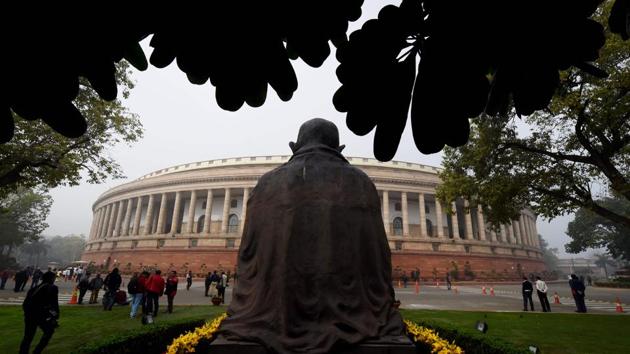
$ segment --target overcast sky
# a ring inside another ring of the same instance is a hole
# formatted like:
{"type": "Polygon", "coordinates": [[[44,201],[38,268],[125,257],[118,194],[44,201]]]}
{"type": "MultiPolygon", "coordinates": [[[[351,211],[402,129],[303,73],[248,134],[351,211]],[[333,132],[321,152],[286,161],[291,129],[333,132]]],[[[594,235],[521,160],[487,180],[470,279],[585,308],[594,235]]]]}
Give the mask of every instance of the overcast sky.
{"type": "MultiPolygon", "coordinates": [[[[347,145],[343,153],[349,156],[362,156],[373,157],[372,149],[373,133],[363,137],[354,136],[346,127],[344,115],[336,111],[332,103],[333,94],[340,85],[335,75],[337,64],[333,52],[323,66],[317,69],[309,67],[300,60],[292,62],[298,78],[299,88],[290,102],[281,102],[270,87],[265,105],[255,109],[245,105],[237,112],[227,112],[220,109],[214,99],[214,88],[208,83],[201,86],[190,84],[174,63],[164,69],[150,68],[144,72],[134,72],[135,87],[125,105],[133,112],[139,115],[145,130],[144,138],[132,146],[120,145],[109,152],[118,162],[127,178],[109,181],[99,185],[82,184],[75,187],[61,187],[50,191],[54,201],[48,221],[49,228],[45,231],[45,235],[88,234],[92,216],[91,206],[100,194],[115,186],[137,178],[149,172],[182,163],[228,157],[260,155],[290,154],[288,142],[296,139],[298,128],[304,121],[314,117],[320,117],[333,121],[340,129],[341,143],[347,145]]],[[[441,154],[423,155],[416,150],[408,124],[394,159],[436,166],[441,164],[441,154]]],[[[564,233],[567,224],[573,217],[563,217],[547,222],[539,219],[537,225],[539,231],[551,245],[563,251],[568,238],[564,233]]],[[[350,33],[367,19],[376,17],[379,9],[388,1],[369,1],[363,7],[363,14],[359,21],[350,24],[350,33]]],[[[143,44],[146,56],[150,56],[151,50],[146,39],[143,44]]],[[[251,60],[256,60],[254,52],[251,60]]]]}

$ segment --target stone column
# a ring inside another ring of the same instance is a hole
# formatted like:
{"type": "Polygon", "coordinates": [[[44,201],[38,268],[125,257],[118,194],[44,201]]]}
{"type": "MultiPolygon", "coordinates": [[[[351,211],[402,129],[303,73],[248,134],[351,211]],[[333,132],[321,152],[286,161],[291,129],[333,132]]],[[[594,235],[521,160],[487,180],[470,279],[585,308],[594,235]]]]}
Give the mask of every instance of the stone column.
{"type": "Polygon", "coordinates": [[[145,218],[145,224],[144,226],[143,235],[148,235],[152,233],[153,216],[153,212],[155,201],[155,197],[153,194],[149,196],[147,211],[145,218]]]}
{"type": "Polygon", "coordinates": [[[132,230],[132,235],[137,235],[139,234],[139,230],[141,218],[142,208],[142,201],[143,197],[140,195],[137,199],[136,205],[136,209],[134,217],[134,222],[132,230]]]}
{"type": "Polygon", "coordinates": [[[178,231],[179,225],[181,218],[180,212],[181,206],[181,192],[177,190],[175,197],[174,207],[173,212],[171,225],[171,229],[168,231],[172,234],[177,233],[178,231]]]}
{"type": "Polygon", "coordinates": [[[451,216],[453,232],[453,238],[455,239],[460,239],[458,222],[457,213],[456,202],[452,202],[452,204],[453,212],[451,216]]]}
{"type": "Polygon", "coordinates": [[[390,236],[390,224],[389,205],[389,198],[388,191],[384,190],[383,191],[383,221],[386,233],[386,235],[390,236]]]}
{"type": "Polygon", "coordinates": [[[225,188],[225,193],[223,209],[223,217],[222,221],[221,228],[222,233],[227,233],[228,229],[228,222],[230,207],[231,192],[230,188],[225,188]]]}
{"type": "Polygon", "coordinates": [[[520,237],[521,235],[521,240],[527,240],[527,243],[531,246],[533,246],[532,241],[532,240],[526,231],[524,223],[525,222],[523,217],[522,214],[519,217],[519,222],[518,222],[520,237]]]}
{"type": "Polygon", "coordinates": [[[105,207],[101,207],[102,214],[99,223],[98,238],[100,238],[104,237],[107,225],[107,215],[108,209],[107,211],[107,206],[103,206],[105,207]]]}
{"type": "Polygon", "coordinates": [[[107,237],[111,237],[113,234],[115,225],[117,210],[117,203],[112,203],[111,206],[111,210],[107,229],[106,236],[107,237]]]}
{"type": "Polygon", "coordinates": [[[436,217],[437,237],[440,238],[445,238],[444,232],[443,229],[443,219],[441,203],[439,202],[437,198],[435,199],[436,211],[436,217]]]}
{"type": "Polygon", "coordinates": [[[492,229],[491,227],[490,232],[490,242],[493,243],[497,242],[497,234],[493,227],[492,229]]]}
{"type": "Polygon", "coordinates": [[[420,237],[425,238],[428,236],[426,225],[426,210],[424,194],[423,193],[419,193],[419,204],[420,226],[420,237]]]}
{"type": "Polygon", "coordinates": [[[522,241],[520,237],[518,221],[516,220],[512,220],[511,226],[512,226],[510,230],[512,233],[514,237],[514,243],[518,244],[521,243],[520,240],[522,241]]]}
{"type": "Polygon", "coordinates": [[[408,206],[407,193],[405,192],[401,192],[401,201],[403,224],[403,236],[409,236],[409,229],[408,210],[408,206]]]}
{"type": "Polygon", "coordinates": [[[167,193],[162,193],[161,198],[159,210],[158,212],[157,229],[156,233],[159,234],[163,234],[165,233],[165,229],[167,206],[167,193]]]}
{"type": "Polygon", "coordinates": [[[98,230],[98,224],[100,216],[100,210],[98,209],[94,211],[93,215],[92,226],[91,226],[89,239],[92,240],[96,238],[96,233],[98,230]]]}
{"type": "Polygon", "coordinates": [[[486,239],[486,225],[484,219],[482,206],[478,204],[477,209],[477,217],[479,232],[479,237],[481,241],[485,241],[486,239]]]}
{"type": "Polygon", "coordinates": [[[500,235],[498,235],[498,241],[501,242],[506,242],[507,238],[507,233],[506,235],[507,229],[505,226],[505,224],[501,224],[500,227],[500,235]]]}
{"type": "Polygon", "coordinates": [[[101,238],[103,238],[107,237],[107,228],[109,225],[109,218],[111,214],[112,210],[112,206],[111,204],[107,204],[105,208],[105,216],[103,219],[103,224],[101,227],[101,238]]]}
{"type": "Polygon", "coordinates": [[[191,196],[189,206],[187,219],[186,232],[190,234],[194,232],[195,213],[196,209],[196,191],[194,190],[192,191],[191,192],[191,196]]]}
{"type": "Polygon", "coordinates": [[[127,205],[124,217],[121,233],[122,236],[127,236],[129,233],[129,226],[131,214],[131,210],[133,206],[133,199],[131,198],[127,200],[127,205]]]}
{"type": "Polygon", "coordinates": [[[212,189],[208,189],[207,194],[206,207],[205,212],[204,223],[203,232],[206,234],[210,234],[211,223],[211,219],[213,203],[213,193],[212,189]]]}
{"type": "Polygon", "coordinates": [[[247,213],[247,204],[249,196],[249,188],[245,187],[243,190],[243,197],[242,208],[240,224],[240,231],[242,232],[244,227],[247,213]]]}
{"type": "Polygon", "coordinates": [[[124,201],[119,201],[117,204],[118,211],[114,228],[114,232],[113,236],[120,236],[121,234],[121,230],[123,214],[123,209],[124,201]]]}
{"type": "MultiPolygon", "coordinates": [[[[465,220],[465,238],[469,240],[474,238],[473,230],[472,225],[472,220],[471,211],[470,209],[467,211],[463,211],[466,213],[464,214],[465,220]]],[[[465,207],[468,208],[470,207],[468,201],[465,201],[465,207]]]]}
{"type": "Polygon", "coordinates": [[[531,225],[532,233],[534,236],[536,247],[538,248],[542,247],[540,245],[540,241],[538,235],[536,225],[536,220],[533,216],[531,219],[531,225]]]}

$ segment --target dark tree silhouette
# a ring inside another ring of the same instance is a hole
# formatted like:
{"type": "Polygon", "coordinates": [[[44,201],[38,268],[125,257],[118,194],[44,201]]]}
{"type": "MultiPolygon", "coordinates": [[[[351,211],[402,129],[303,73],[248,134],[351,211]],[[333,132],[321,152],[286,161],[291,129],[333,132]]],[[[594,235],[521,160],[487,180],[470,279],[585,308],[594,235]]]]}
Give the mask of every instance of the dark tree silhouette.
{"type": "MultiPolygon", "coordinates": [[[[469,127],[467,119],[484,111],[491,115],[504,112],[512,101],[519,115],[546,107],[558,83],[558,71],[574,66],[599,77],[606,74],[592,65],[604,40],[601,25],[589,18],[602,0],[514,1],[488,0],[404,0],[400,7],[388,6],[382,9],[378,19],[369,21],[347,41],[346,34],[348,22],[360,18],[362,0],[302,2],[280,0],[271,2],[212,2],[201,7],[185,3],[126,12],[114,7],[65,9],[40,7],[4,8],[13,18],[1,24],[0,39],[4,45],[0,63],[4,89],[0,99],[0,142],[10,141],[14,129],[12,111],[28,120],[41,119],[58,132],[70,138],[81,136],[87,129],[86,121],[73,103],[78,91],[80,77],[85,77],[102,99],[113,100],[117,95],[114,64],[124,58],[140,71],[148,68],[148,61],[138,42],[152,34],[150,63],[163,68],[174,61],[193,84],[209,82],[216,87],[216,100],[221,108],[236,111],[245,103],[254,107],[263,105],[269,84],[282,100],[290,100],[298,84],[290,59],[300,58],[313,67],[319,67],[331,52],[329,40],[338,48],[337,56],[341,63],[337,73],[342,84],[333,101],[337,109],[348,113],[348,126],[356,134],[365,134],[376,127],[375,156],[382,160],[390,160],[397,148],[410,104],[412,125],[417,148],[424,153],[438,152],[444,145],[456,146],[467,142],[469,127]],[[30,30],[16,29],[15,23],[30,30]]],[[[612,31],[628,39],[630,0],[616,0],[609,22],[612,31]]]]}

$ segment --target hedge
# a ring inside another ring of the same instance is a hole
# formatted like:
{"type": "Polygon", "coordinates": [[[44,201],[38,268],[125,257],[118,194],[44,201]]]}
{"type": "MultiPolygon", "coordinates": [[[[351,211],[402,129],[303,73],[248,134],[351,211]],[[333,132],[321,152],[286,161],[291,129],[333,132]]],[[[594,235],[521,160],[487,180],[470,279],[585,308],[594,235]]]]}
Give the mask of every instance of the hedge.
{"type": "Polygon", "coordinates": [[[74,354],[89,354],[129,353],[156,354],[164,353],[166,347],[171,343],[173,339],[184,333],[204,324],[208,320],[204,319],[192,320],[188,319],[184,320],[165,323],[156,323],[144,326],[136,330],[128,331],[122,334],[108,337],[101,341],[96,342],[77,349],[74,354]]]}
{"type": "Polygon", "coordinates": [[[596,281],[594,284],[599,287],[618,288],[630,288],[630,281],[618,281],[608,282],[596,281]]]}
{"type": "Polygon", "coordinates": [[[466,354],[526,354],[531,352],[526,348],[517,348],[512,344],[500,339],[489,337],[481,333],[472,333],[468,331],[464,332],[457,328],[442,324],[438,324],[428,321],[418,321],[419,325],[435,330],[439,336],[451,342],[454,342],[464,350],[466,354]]]}
{"type": "MultiPolygon", "coordinates": [[[[146,325],[140,329],[107,338],[102,341],[80,348],[73,353],[80,354],[140,353],[144,354],[163,353],[172,340],[182,334],[204,324],[207,320],[191,320],[161,324],[146,325]]],[[[468,354],[527,354],[528,350],[514,347],[514,345],[499,339],[488,337],[482,334],[463,332],[456,328],[424,321],[417,324],[436,330],[441,337],[460,346],[468,354]]],[[[201,347],[196,348],[199,353],[207,352],[208,344],[201,341],[201,347]]],[[[418,353],[428,352],[426,347],[419,343],[417,349],[418,353]]]]}

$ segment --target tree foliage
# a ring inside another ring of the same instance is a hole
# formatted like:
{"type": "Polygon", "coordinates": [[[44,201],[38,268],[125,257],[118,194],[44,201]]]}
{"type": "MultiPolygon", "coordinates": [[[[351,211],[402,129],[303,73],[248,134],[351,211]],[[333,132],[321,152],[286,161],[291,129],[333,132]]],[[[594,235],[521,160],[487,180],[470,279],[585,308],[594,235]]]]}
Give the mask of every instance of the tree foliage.
{"type": "Polygon", "coordinates": [[[48,227],[46,220],[53,200],[46,194],[27,189],[20,188],[0,199],[0,247],[9,254],[13,248],[20,245],[26,241],[36,241],[44,230],[48,227]]]}
{"type": "Polygon", "coordinates": [[[542,236],[538,234],[540,247],[543,254],[543,260],[547,269],[553,271],[557,269],[558,258],[557,254],[559,249],[555,248],[549,248],[549,244],[547,242],[542,236]]]}
{"type": "MultiPolygon", "coordinates": [[[[614,222],[599,215],[585,208],[580,208],[575,214],[574,220],[569,223],[566,233],[573,240],[565,246],[567,252],[574,253],[578,253],[593,248],[606,248],[611,255],[616,258],[622,258],[630,261],[630,227],[614,222]]],[[[630,215],[630,202],[621,198],[605,198],[601,200],[598,200],[598,204],[621,215],[630,215]]]]}
{"type": "MultiPolygon", "coordinates": [[[[543,217],[551,218],[583,208],[613,222],[630,227],[630,213],[620,213],[597,201],[610,192],[630,201],[630,43],[623,41],[607,32],[607,41],[596,64],[611,74],[606,78],[597,78],[571,68],[560,76],[560,85],[547,110],[537,112],[519,121],[516,112],[512,111],[500,120],[489,120],[484,115],[475,119],[470,143],[458,149],[446,149],[441,176],[444,183],[438,189],[439,198],[447,202],[461,195],[471,200],[473,206],[481,205],[489,220],[495,225],[516,219],[521,209],[527,206],[543,217]]],[[[606,7],[597,13],[597,18],[605,18],[612,2],[608,2],[606,7]]]]}
{"type": "MultiPolygon", "coordinates": [[[[40,266],[44,266],[49,262],[56,262],[61,267],[79,259],[85,247],[86,241],[84,235],[68,235],[64,236],[43,237],[37,242],[40,254],[46,257],[42,257],[39,263],[40,266]],[[44,254],[41,250],[42,246],[47,250],[44,254]]],[[[36,258],[37,251],[33,251],[33,256],[30,256],[30,253],[23,249],[24,246],[31,247],[26,244],[20,248],[22,254],[18,256],[18,260],[22,265],[33,264],[29,260],[36,258]]]]}
{"type": "MultiPolygon", "coordinates": [[[[80,87],[74,103],[88,123],[86,134],[72,140],[55,132],[42,121],[28,121],[20,117],[16,117],[16,126],[14,138],[9,142],[0,146],[0,199],[17,188],[51,188],[61,185],[77,185],[81,179],[82,174],[86,174],[88,183],[98,183],[109,177],[117,178],[122,176],[120,167],[108,153],[111,147],[121,142],[130,144],[141,138],[143,134],[142,126],[135,114],[130,113],[118,99],[110,102],[102,100],[88,84],[83,78],[79,83],[80,87]]],[[[117,65],[116,83],[122,90],[122,97],[126,99],[134,85],[130,77],[131,72],[127,63],[123,62],[117,65]]]]}
{"type": "MultiPolygon", "coordinates": [[[[590,63],[603,43],[602,18],[597,23],[589,18],[602,0],[512,1],[483,0],[467,1],[404,0],[400,7],[388,6],[347,41],[348,22],[360,17],[362,0],[300,2],[281,0],[249,2],[216,2],[204,7],[174,4],[157,8],[149,15],[133,13],[122,19],[116,7],[100,7],[98,19],[85,12],[93,9],[57,9],[56,16],[40,18],[38,35],[7,28],[0,32],[8,55],[3,56],[4,81],[11,93],[0,97],[0,142],[10,141],[13,131],[12,111],[29,120],[42,119],[55,130],[69,137],[79,137],[88,128],[81,111],[71,103],[78,91],[79,77],[85,77],[102,98],[113,101],[117,94],[114,65],[124,58],[141,71],[146,69],[149,62],[160,69],[175,61],[193,84],[211,83],[216,89],[216,101],[223,109],[235,111],[245,103],[256,108],[264,103],[270,85],[282,100],[289,100],[297,87],[297,79],[289,59],[300,58],[313,67],[320,66],[331,52],[329,40],[338,48],[337,57],[341,63],[337,73],[343,85],[335,96],[335,106],[348,114],[348,127],[359,135],[376,127],[375,154],[381,160],[390,159],[397,148],[411,102],[411,121],[416,145],[422,153],[439,151],[443,145],[457,146],[467,142],[469,118],[483,111],[492,114],[504,111],[512,101],[518,113],[525,114],[546,107],[559,81],[559,71],[574,67],[597,76],[604,76],[604,72],[590,63]],[[152,34],[153,51],[148,62],[138,42],[152,34]],[[77,30],[76,18],[90,18],[90,30],[77,30]],[[416,54],[422,58],[416,70],[415,63],[416,54]],[[125,21],[145,15],[142,21],[125,21]],[[451,105],[453,95],[461,102],[451,105]]],[[[609,20],[613,31],[627,39],[629,0],[617,0],[609,20]]],[[[30,23],[32,8],[9,11],[18,23],[30,23]]]]}

